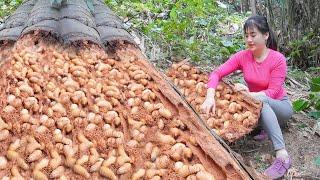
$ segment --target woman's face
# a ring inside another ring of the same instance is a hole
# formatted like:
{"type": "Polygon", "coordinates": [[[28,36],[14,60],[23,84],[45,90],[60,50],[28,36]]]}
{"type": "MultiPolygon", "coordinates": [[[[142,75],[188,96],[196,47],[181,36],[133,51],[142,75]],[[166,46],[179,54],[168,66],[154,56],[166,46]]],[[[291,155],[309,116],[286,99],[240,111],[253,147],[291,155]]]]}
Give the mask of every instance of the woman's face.
{"type": "Polygon", "coordinates": [[[248,49],[252,51],[257,51],[264,49],[266,47],[266,43],[269,36],[269,33],[262,34],[256,27],[252,27],[254,28],[248,28],[245,33],[245,41],[247,48],[248,49]]]}

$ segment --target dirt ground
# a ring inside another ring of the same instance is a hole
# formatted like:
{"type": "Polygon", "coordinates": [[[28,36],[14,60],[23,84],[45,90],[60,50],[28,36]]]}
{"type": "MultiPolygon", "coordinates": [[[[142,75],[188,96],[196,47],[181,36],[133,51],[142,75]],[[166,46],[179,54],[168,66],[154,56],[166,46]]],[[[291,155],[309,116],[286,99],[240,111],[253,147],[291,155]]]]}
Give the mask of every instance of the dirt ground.
{"type": "MultiPolygon", "coordinates": [[[[293,163],[291,169],[283,179],[320,179],[320,167],[315,164],[315,159],[320,156],[320,142],[319,144],[320,137],[316,134],[312,134],[312,125],[315,121],[302,114],[295,114],[291,119],[288,124],[288,128],[284,129],[283,133],[286,144],[287,149],[289,153],[293,160],[293,163]]],[[[250,165],[258,171],[262,172],[272,163],[275,154],[272,146],[271,141],[267,140],[260,142],[253,140],[252,136],[247,136],[247,137],[239,141],[234,144],[230,145],[233,150],[242,155],[247,165],[250,165]]]]}
{"type": "MultiPolygon", "coordinates": [[[[291,180],[292,179],[320,179],[320,166],[316,164],[315,160],[320,157],[320,135],[312,132],[316,121],[308,116],[304,113],[295,113],[288,123],[288,127],[285,129],[283,129],[283,133],[287,149],[289,153],[293,160],[292,166],[288,172],[283,179],[291,180]]],[[[230,145],[233,150],[242,155],[247,165],[250,165],[256,169],[257,171],[262,172],[271,164],[274,158],[275,154],[272,144],[270,140],[266,140],[262,142],[258,142],[253,139],[253,134],[250,136],[248,136],[241,140],[235,143],[230,145]]],[[[288,96],[293,100],[303,92],[299,92],[288,96]]]]}

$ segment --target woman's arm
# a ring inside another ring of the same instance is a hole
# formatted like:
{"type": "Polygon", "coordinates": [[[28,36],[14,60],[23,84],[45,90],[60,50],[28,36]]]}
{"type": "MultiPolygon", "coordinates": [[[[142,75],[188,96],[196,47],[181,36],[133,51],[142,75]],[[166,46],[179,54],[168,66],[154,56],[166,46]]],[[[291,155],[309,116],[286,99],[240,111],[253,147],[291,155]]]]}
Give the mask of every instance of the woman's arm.
{"type": "Polygon", "coordinates": [[[240,51],[232,56],[223,64],[210,74],[208,83],[207,84],[208,87],[211,88],[216,88],[220,79],[229,74],[241,68],[240,64],[244,51],[240,51]]]}
{"type": "Polygon", "coordinates": [[[215,88],[217,87],[219,80],[223,77],[240,68],[240,61],[242,57],[242,50],[234,55],[217,69],[210,74],[208,83],[207,84],[208,89],[207,92],[206,98],[202,105],[201,106],[201,110],[207,114],[208,115],[211,113],[209,112],[215,113],[215,88]]]}
{"type": "Polygon", "coordinates": [[[266,90],[260,91],[263,92],[268,96],[271,97],[275,97],[283,87],[287,71],[287,67],[285,57],[283,56],[278,62],[275,66],[271,72],[268,88],[266,90]]]}

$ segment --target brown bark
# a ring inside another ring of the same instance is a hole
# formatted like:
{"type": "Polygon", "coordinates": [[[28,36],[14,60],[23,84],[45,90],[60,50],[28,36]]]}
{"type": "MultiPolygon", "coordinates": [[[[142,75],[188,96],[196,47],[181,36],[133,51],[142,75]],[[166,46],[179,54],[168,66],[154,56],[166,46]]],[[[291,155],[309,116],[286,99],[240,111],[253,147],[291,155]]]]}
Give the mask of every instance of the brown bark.
{"type": "Polygon", "coordinates": [[[254,0],[250,0],[250,8],[253,15],[256,15],[257,14],[256,9],[256,1],[254,0]]]}
{"type": "Polygon", "coordinates": [[[249,9],[249,4],[248,0],[241,0],[241,11],[244,12],[248,11],[249,9]]]}

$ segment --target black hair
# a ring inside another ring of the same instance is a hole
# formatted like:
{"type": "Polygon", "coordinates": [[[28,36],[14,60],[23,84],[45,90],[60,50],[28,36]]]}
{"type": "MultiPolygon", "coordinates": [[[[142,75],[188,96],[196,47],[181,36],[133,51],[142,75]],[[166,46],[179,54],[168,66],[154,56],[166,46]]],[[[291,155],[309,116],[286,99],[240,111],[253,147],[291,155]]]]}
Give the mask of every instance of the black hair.
{"type": "Polygon", "coordinates": [[[269,27],[267,20],[264,16],[256,15],[249,17],[246,21],[243,28],[244,32],[250,28],[256,27],[261,33],[266,34],[264,33],[269,33],[269,36],[267,40],[266,46],[271,49],[276,50],[277,50],[277,43],[273,32],[269,27]]]}

